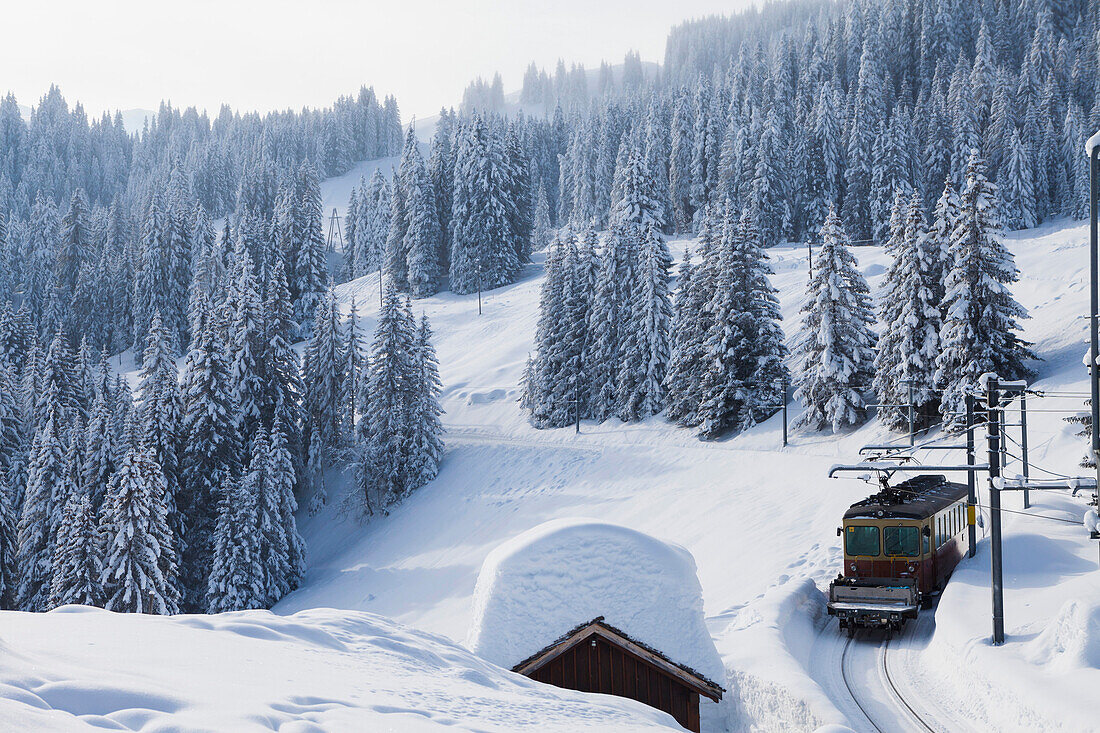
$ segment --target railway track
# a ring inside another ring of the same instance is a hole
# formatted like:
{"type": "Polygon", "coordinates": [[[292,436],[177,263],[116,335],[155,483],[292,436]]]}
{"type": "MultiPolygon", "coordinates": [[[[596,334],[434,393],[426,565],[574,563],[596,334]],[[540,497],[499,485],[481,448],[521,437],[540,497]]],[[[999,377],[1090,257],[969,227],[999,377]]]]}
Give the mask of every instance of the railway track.
{"type": "MultiPolygon", "coordinates": [[[[906,729],[936,733],[936,729],[906,699],[895,683],[889,671],[888,658],[890,640],[886,638],[879,652],[879,670],[884,690],[892,697],[891,701],[876,701],[892,706],[910,720],[910,724],[906,729]]],[[[898,730],[897,721],[883,721],[881,712],[865,698],[861,698],[858,686],[853,684],[853,675],[850,669],[850,653],[854,641],[858,640],[862,632],[857,631],[856,635],[847,639],[841,657],[841,676],[849,695],[872,729],[881,733],[898,730]]]]}

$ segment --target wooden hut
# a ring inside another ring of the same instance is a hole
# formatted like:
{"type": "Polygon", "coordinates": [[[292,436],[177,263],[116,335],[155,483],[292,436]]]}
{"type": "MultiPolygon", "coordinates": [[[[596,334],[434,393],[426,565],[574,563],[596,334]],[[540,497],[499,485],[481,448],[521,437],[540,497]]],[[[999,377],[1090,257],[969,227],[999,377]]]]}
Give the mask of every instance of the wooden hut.
{"type": "Polygon", "coordinates": [[[722,698],[723,688],[691,669],[672,661],[660,652],[632,639],[625,633],[608,624],[600,616],[573,629],[559,639],[514,667],[514,671],[541,682],[577,691],[610,694],[633,699],[670,714],[686,729],[697,733],[700,729],[700,695],[717,702],[722,698]]]}

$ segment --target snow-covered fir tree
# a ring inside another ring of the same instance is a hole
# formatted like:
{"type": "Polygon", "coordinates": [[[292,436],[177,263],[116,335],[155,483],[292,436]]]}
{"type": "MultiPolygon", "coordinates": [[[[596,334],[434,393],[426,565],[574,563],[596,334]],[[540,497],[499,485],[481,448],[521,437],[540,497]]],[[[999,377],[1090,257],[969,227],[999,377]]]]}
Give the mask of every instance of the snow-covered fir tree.
{"type": "Polygon", "coordinates": [[[341,320],[335,296],[331,290],[318,307],[314,322],[314,331],[305,352],[302,365],[304,433],[311,438],[306,450],[325,465],[331,465],[346,444],[345,428],[350,422],[346,415],[349,403],[347,395],[347,358],[340,328],[341,320]]]}
{"type": "Polygon", "coordinates": [[[98,605],[102,602],[101,582],[102,570],[97,514],[88,495],[81,490],[70,496],[66,502],[53,556],[53,567],[49,603],[50,609],[67,604],[98,605]]]}
{"type": "Polygon", "coordinates": [[[444,448],[443,437],[444,430],[440,417],[444,413],[438,399],[442,388],[437,359],[432,340],[432,331],[426,315],[422,315],[416,334],[413,356],[412,392],[410,396],[407,459],[408,490],[414,490],[434,479],[437,475],[444,448]]]}
{"type": "Polygon", "coordinates": [[[269,471],[269,449],[266,435],[261,431],[255,438],[251,451],[252,460],[242,477],[232,479],[219,506],[207,592],[207,612],[214,613],[266,607],[270,597],[266,582],[267,569],[264,564],[264,533],[261,524],[261,496],[270,482],[269,471]]]}
{"type": "Polygon", "coordinates": [[[17,608],[16,604],[20,570],[16,519],[14,514],[12,493],[6,471],[0,470],[0,610],[13,610],[17,608]]]}
{"type": "Polygon", "coordinates": [[[381,509],[403,498],[411,488],[408,479],[408,437],[410,433],[410,418],[409,405],[416,366],[416,330],[410,308],[394,285],[388,284],[371,346],[365,399],[361,403],[364,410],[362,419],[367,421],[367,429],[362,434],[367,440],[358,446],[359,455],[358,476],[368,511],[381,509]]]}
{"type": "Polygon", "coordinates": [[[47,398],[49,406],[42,426],[36,431],[30,453],[30,460],[18,528],[18,547],[20,574],[20,583],[17,593],[17,604],[20,609],[31,611],[47,610],[53,573],[54,540],[61,509],[58,505],[57,488],[66,486],[64,447],[60,436],[58,400],[55,387],[47,398]]]}
{"type": "Polygon", "coordinates": [[[921,429],[936,421],[939,401],[935,388],[935,363],[940,350],[939,334],[941,323],[939,292],[941,286],[939,278],[944,266],[940,244],[930,237],[924,217],[924,204],[917,192],[906,202],[899,193],[894,209],[895,227],[886,248],[892,259],[879,300],[879,315],[882,327],[875,364],[874,389],[880,403],[878,418],[891,429],[909,431],[909,409],[898,406],[912,404],[915,429],[921,429]]]}
{"type": "Polygon", "coordinates": [[[105,608],[112,611],[136,613],[173,614],[180,610],[180,600],[177,588],[175,556],[166,503],[167,486],[159,467],[144,450],[131,450],[123,460],[109,488],[100,517],[100,534],[103,545],[103,569],[100,581],[105,608]]]}
{"type": "Polygon", "coordinates": [[[978,388],[981,375],[992,372],[1009,381],[1030,375],[1026,360],[1034,358],[1028,343],[1019,338],[1019,321],[1027,316],[1027,312],[1012,296],[1008,287],[1019,278],[1014,259],[1004,244],[995,186],[986,179],[984,165],[979,153],[974,150],[967,168],[966,186],[960,198],[959,219],[950,239],[950,268],[945,282],[944,317],[940,332],[941,350],[937,358],[935,379],[938,388],[942,389],[941,410],[946,424],[955,428],[964,424],[966,392],[978,388]]]}
{"type": "Polygon", "coordinates": [[[657,414],[663,409],[665,390],[664,382],[669,360],[669,330],[672,314],[669,280],[671,257],[667,245],[658,230],[656,222],[647,222],[640,232],[636,289],[631,310],[632,322],[626,324],[627,336],[622,341],[622,360],[619,378],[619,417],[625,420],[638,420],[657,414]]]}
{"type": "Polygon", "coordinates": [[[870,391],[875,353],[875,334],[869,329],[874,320],[869,289],[849,248],[848,238],[835,209],[831,209],[821,230],[822,243],[817,252],[814,274],[808,288],[808,299],[802,310],[804,317],[794,354],[797,366],[795,370],[796,396],[807,408],[794,425],[818,430],[829,427],[835,432],[860,423],[866,418],[867,402],[865,395],[870,391]]]}
{"type": "MultiPolygon", "coordinates": [[[[200,320],[202,325],[194,336],[186,358],[181,381],[182,409],[182,428],[181,483],[176,505],[187,519],[181,545],[183,549],[179,572],[183,596],[183,610],[196,613],[206,607],[207,577],[211,561],[218,506],[239,469],[241,458],[241,439],[237,431],[236,413],[226,347],[220,335],[220,326],[213,313],[207,312],[200,320]]],[[[159,467],[156,474],[163,480],[159,467]]]]}

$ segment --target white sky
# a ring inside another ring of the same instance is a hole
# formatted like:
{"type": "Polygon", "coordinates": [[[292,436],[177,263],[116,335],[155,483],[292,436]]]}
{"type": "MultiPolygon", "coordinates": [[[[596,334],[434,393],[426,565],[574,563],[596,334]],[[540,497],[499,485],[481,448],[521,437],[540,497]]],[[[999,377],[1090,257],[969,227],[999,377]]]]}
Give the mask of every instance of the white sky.
{"type": "Polygon", "coordinates": [[[70,103],[80,100],[91,115],[106,109],[155,108],[163,98],[178,106],[196,106],[214,113],[223,101],[242,111],[329,105],[339,94],[356,92],[363,82],[374,87],[380,96],[396,94],[404,119],[435,114],[441,105],[457,105],[468,81],[500,70],[506,91],[519,89],[526,64],[533,60],[551,71],[558,58],[595,67],[602,58],[617,64],[628,50],[638,49],[644,61],[662,61],[669,27],[687,18],[734,11],[751,4],[751,0],[424,0],[413,2],[362,0],[151,0],[32,0],[4,4],[4,33],[0,43],[0,92],[13,91],[23,105],[34,105],[52,82],[58,84],[70,103]]]}

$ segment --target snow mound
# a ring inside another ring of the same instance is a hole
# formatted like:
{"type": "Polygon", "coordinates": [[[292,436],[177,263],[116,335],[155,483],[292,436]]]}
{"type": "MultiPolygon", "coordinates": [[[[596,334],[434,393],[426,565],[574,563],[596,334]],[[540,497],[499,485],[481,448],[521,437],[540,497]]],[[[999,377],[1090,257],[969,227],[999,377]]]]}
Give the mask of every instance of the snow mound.
{"type": "Polygon", "coordinates": [[[1100,605],[1091,605],[1075,599],[1068,601],[1062,606],[1057,615],[1035,638],[1028,642],[1025,656],[1036,664],[1046,666],[1059,671],[1072,671],[1083,668],[1100,668],[1100,605]]]}
{"type": "Polygon", "coordinates": [[[147,731],[426,731],[449,730],[510,731],[573,731],[589,728],[618,731],[675,728],[673,717],[629,699],[598,697],[542,685],[494,666],[453,642],[368,613],[316,609],[284,617],[263,611],[168,617],[113,613],[91,607],[68,607],[49,613],[0,612],[0,731],[142,730],[147,731]]]}
{"type": "Polygon", "coordinates": [[[490,661],[509,669],[552,643],[575,627],[601,616],[609,625],[725,687],[725,671],[704,621],[702,594],[694,559],[688,551],[626,527],[588,520],[563,520],[547,521],[499,546],[487,555],[476,584],[473,603],[473,619],[466,643],[471,650],[490,661]]]}

